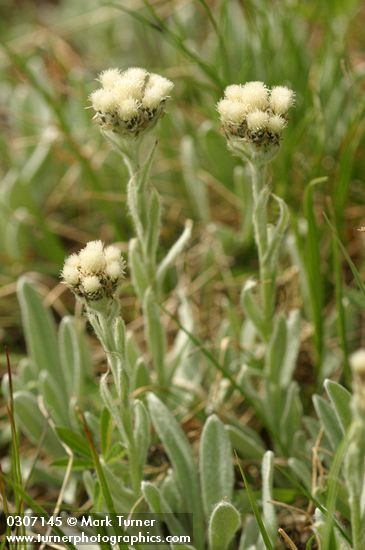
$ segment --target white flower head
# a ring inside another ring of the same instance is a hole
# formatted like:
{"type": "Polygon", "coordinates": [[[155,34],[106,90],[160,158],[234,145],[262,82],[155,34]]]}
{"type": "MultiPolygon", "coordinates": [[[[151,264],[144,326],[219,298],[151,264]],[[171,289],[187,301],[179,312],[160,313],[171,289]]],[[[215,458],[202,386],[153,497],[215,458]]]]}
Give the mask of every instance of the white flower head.
{"type": "Polygon", "coordinates": [[[87,303],[100,300],[106,298],[113,298],[117,292],[121,282],[125,275],[125,262],[120,253],[119,249],[114,245],[104,247],[103,241],[91,241],[77,254],[73,254],[66,259],[61,274],[64,283],[74,292],[77,297],[85,299],[87,303]]]}
{"type": "Polygon", "coordinates": [[[120,263],[117,261],[113,261],[109,263],[107,263],[105,270],[106,274],[110,277],[111,281],[119,278],[121,273],[120,268],[120,263]]]}
{"type": "Polygon", "coordinates": [[[65,264],[62,270],[62,277],[67,284],[73,286],[78,284],[80,279],[80,275],[78,270],[77,268],[70,265],[65,264]]]}
{"type": "Polygon", "coordinates": [[[287,124],[287,114],[289,109],[294,103],[294,92],[288,88],[281,86],[274,87],[271,92],[263,82],[253,81],[240,85],[236,84],[228,86],[225,90],[223,99],[218,102],[217,107],[224,132],[228,141],[229,146],[238,154],[242,155],[246,158],[256,159],[260,158],[264,162],[271,160],[276,153],[284,130],[287,124]]]}
{"type": "Polygon", "coordinates": [[[280,136],[281,136],[282,133],[287,124],[287,122],[282,116],[278,115],[272,115],[274,116],[270,116],[268,122],[267,127],[268,131],[275,135],[280,136]]]}
{"type": "Polygon", "coordinates": [[[242,97],[242,91],[243,87],[240,85],[231,85],[227,87],[226,88],[224,94],[224,95],[227,100],[234,101],[240,101],[242,97]]]}
{"type": "Polygon", "coordinates": [[[270,106],[274,114],[285,116],[288,112],[290,108],[294,105],[295,100],[295,96],[294,92],[290,89],[284,86],[277,86],[272,88],[270,96],[270,106]]]}
{"type": "Polygon", "coordinates": [[[265,110],[268,106],[268,90],[264,84],[264,83],[255,81],[246,83],[242,88],[241,98],[240,101],[244,105],[247,112],[258,110],[265,110]]]}
{"type": "Polygon", "coordinates": [[[246,118],[247,124],[248,129],[253,132],[257,132],[264,131],[267,127],[269,120],[269,116],[267,112],[259,110],[255,110],[255,111],[248,113],[246,118]]]}
{"type": "Polygon", "coordinates": [[[223,124],[226,123],[241,124],[245,118],[246,112],[241,103],[227,99],[223,99],[217,103],[217,109],[220,115],[221,120],[223,124]]]}
{"type": "Polygon", "coordinates": [[[121,255],[120,251],[117,246],[113,245],[109,245],[104,249],[104,253],[105,257],[107,263],[112,261],[119,260],[121,255]]]}
{"type": "Polygon", "coordinates": [[[98,89],[93,92],[90,96],[90,100],[95,111],[100,112],[110,113],[114,112],[117,108],[118,104],[118,100],[115,92],[111,89],[98,89]]]}
{"type": "Polygon", "coordinates": [[[65,266],[73,267],[78,268],[79,266],[79,258],[78,254],[72,254],[67,258],[65,262],[65,266]]]}
{"type": "Polygon", "coordinates": [[[84,273],[89,274],[94,274],[100,272],[103,268],[105,264],[105,260],[103,252],[103,246],[101,241],[93,241],[88,243],[84,249],[79,253],[80,268],[84,273]]]}
{"type": "Polygon", "coordinates": [[[84,290],[84,292],[88,295],[98,295],[102,287],[100,280],[97,275],[91,275],[89,276],[85,276],[82,280],[82,286],[84,290]]]}
{"type": "Polygon", "coordinates": [[[173,88],[173,82],[159,75],[152,73],[148,73],[145,69],[134,67],[122,72],[117,69],[109,69],[98,75],[102,87],[91,94],[90,99],[92,106],[96,113],[94,118],[103,130],[110,130],[125,137],[137,137],[146,130],[152,128],[165,112],[165,105],[173,88]]]}
{"type": "Polygon", "coordinates": [[[128,98],[130,99],[125,99],[121,101],[118,107],[117,113],[121,120],[125,121],[129,121],[133,119],[134,117],[138,116],[138,103],[136,99],[134,99],[128,98]]]}
{"type": "Polygon", "coordinates": [[[120,79],[121,75],[121,73],[119,69],[111,69],[113,68],[102,71],[99,76],[98,79],[104,89],[112,89],[120,79]]]}

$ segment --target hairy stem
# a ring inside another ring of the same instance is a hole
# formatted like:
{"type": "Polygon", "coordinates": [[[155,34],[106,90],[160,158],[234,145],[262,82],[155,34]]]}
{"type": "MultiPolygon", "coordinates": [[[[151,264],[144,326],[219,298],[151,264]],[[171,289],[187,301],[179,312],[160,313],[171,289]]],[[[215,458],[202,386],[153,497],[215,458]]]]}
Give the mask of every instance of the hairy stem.
{"type": "Polygon", "coordinates": [[[253,216],[254,234],[258,252],[260,281],[261,303],[266,323],[266,338],[270,336],[274,311],[274,275],[266,259],[269,241],[269,236],[267,224],[267,201],[269,195],[266,182],[267,174],[266,166],[254,162],[250,162],[250,168],[252,181],[253,199],[253,216]]]}

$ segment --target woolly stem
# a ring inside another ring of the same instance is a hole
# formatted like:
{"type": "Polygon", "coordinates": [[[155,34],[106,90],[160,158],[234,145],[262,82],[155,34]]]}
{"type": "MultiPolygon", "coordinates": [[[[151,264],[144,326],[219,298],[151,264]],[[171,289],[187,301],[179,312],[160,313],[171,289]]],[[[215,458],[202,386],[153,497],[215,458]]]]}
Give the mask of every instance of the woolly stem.
{"type": "Polygon", "coordinates": [[[274,274],[271,269],[266,258],[266,254],[268,249],[269,237],[267,223],[267,203],[269,196],[269,192],[266,181],[267,177],[267,171],[266,166],[255,162],[249,163],[251,173],[253,197],[253,220],[255,241],[257,246],[258,251],[260,282],[261,301],[266,325],[266,338],[270,336],[274,311],[274,274]]]}
{"type": "MultiPolygon", "coordinates": [[[[123,332],[123,342],[116,342],[116,327],[118,322],[122,322],[117,313],[113,319],[102,311],[94,312],[88,308],[88,317],[105,352],[119,400],[120,422],[116,422],[119,427],[122,437],[125,441],[129,460],[129,468],[131,485],[134,491],[138,494],[140,489],[141,475],[133,428],[133,411],[129,393],[130,382],[127,368],[126,359],[123,352],[125,348],[124,331],[123,332]]],[[[109,409],[113,417],[114,409],[109,409]]],[[[105,404],[109,407],[109,402],[105,404]]]]}
{"type": "Polygon", "coordinates": [[[358,418],[355,410],[355,418],[350,428],[349,437],[350,441],[345,461],[344,473],[349,494],[349,501],[351,516],[352,546],[354,550],[362,550],[365,536],[365,527],[363,523],[361,507],[361,494],[364,484],[364,450],[365,430],[363,418],[358,418]]]}
{"type": "MultiPolygon", "coordinates": [[[[165,331],[161,321],[160,315],[155,313],[159,310],[159,297],[160,291],[157,274],[156,253],[159,238],[160,224],[160,201],[156,189],[151,185],[149,176],[156,145],[155,143],[143,163],[139,161],[140,153],[139,144],[133,149],[133,163],[129,162],[130,158],[123,157],[130,172],[130,177],[128,185],[127,202],[136,233],[138,243],[137,252],[140,257],[140,269],[143,273],[132,272],[133,280],[138,281],[143,275],[143,281],[137,290],[141,300],[145,323],[145,332],[147,344],[149,349],[159,385],[163,387],[167,385],[168,379],[166,371],[164,347],[163,342],[166,338],[165,331]],[[158,344],[154,340],[157,332],[162,344],[161,349],[157,351],[158,344]]],[[[131,270],[134,268],[131,262],[131,270]]]]}

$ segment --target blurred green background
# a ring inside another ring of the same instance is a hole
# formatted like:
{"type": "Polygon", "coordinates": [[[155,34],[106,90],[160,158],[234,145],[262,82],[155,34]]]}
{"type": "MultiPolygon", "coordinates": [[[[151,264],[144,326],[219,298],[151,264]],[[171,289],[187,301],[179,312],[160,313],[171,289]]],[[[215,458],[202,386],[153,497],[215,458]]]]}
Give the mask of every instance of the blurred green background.
{"type": "MultiPolygon", "coordinates": [[[[281,151],[272,167],[274,191],[288,201],[292,214],[292,226],[299,240],[303,224],[315,224],[320,262],[313,274],[322,293],[320,307],[326,312],[335,301],[335,278],[330,229],[321,213],[326,210],[359,269],[363,258],[363,242],[357,228],[364,224],[364,139],[365,11],[363,3],[357,0],[323,2],[291,0],[176,0],[103,2],[98,0],[3,1],[0,6],[0,124],[0,255],[1,339],[14,353],[24,348],[15,293],[17,276],[30,271],[46,300],[60,316],[73,307],[73,299],[60,283],[58,277],[65,255],[94,239],[126,243],[133,233],[125,205],[126,173],[119,157],[102,138],[88,108],[88,95],[96,86],[97,73],[108,67],[142,66],[174,80],[175,90],[167,114],[155,131],[160,146],[152,180],[161,193],[164,207],[162,242],[167,248],[181,231],[185,218],[195,219],[195,237],[188,255],[189,269],[188,284],[195,280],[195,303],[205,305],[201,318],[227,294],[231,297],[256,264],[249,217],[243,206],[246,173],[235,170],[238,161],[230,156],[220,129],[215,105],[227,84],[261,79],[270,85],[285,84],[297,91],[297,107],[293,111],[281,151]],[[308,217],[303,198],[309,181],[326,175],[313,192],[314,218],[308,217]],[[219,232],[222,252],[209,252],[213,232],[219,232]],[[219,257],[214,269],[206,257],[208,252],[219,257]],[[242,240],[233,237],[242,227],[242,240]]],[[[134,301],[127,283],[123,300],[130,321],[135,318],[134,301]]],[[[359,344],[362,322],[359,316],[347,336],[351,344],[359,344]]],[[[345,264],[341,280],[350,284],[347,299],[361,300],[351,294],[352,276],[345,264]]],[[[309,261],[303,237],[302,261],[309,261]]],[[[220,324],[210,317],[208,331],[220,324]]]]}

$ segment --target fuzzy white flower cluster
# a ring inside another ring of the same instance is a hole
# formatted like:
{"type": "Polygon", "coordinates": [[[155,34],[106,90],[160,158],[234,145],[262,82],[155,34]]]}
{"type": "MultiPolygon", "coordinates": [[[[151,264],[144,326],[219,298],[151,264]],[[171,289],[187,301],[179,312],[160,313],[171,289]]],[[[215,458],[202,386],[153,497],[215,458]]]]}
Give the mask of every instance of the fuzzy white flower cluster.
{"type": "Polygon", "coordinates": [[[285,86],[275,86],[270,91],[264,83],[254,81],[241,85],[230,85],[225,90],[223,99],[219,101],[217,107],[225,134],[228,140],[243,141],[252,144],[259,149],[267,149],[274,145],[278,145],[284,129],[287,124],[288,111],[294,105],[295,93],[285,86]]]}
{"type": "Polygon", "coordinates": [[[154,126],[165,112],[165,105],[174,86],[171,81],[157,74],[149,73],[144,68],[130,68],[122,72],[117,69],[107,69],[98,76],[102,87],[91,94],[90,98],[92,106],[96,113],[94,118],[103,130],[110,130],[124,136],[136,137],[143,131],[154,126]]]}
{"type": "Polygon", "coordinates": [[[124,277],[125,271],[125,262],[120,253],[119,249],[114,245],[105,247],[101,241],[91,241],[77,254],[73,254],[66,259],[61,275],[64,283],[79,297],[85,298],[88,301],[94,301],[113,297],[116,293],[121,281],[124,277]]]}

